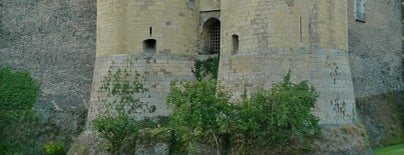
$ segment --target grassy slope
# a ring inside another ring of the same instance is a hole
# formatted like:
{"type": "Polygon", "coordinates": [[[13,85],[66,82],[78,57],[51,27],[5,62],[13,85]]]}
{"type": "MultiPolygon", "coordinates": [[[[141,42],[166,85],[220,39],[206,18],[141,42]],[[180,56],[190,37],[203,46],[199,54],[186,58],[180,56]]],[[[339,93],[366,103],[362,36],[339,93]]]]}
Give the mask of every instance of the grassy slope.
{"type": "Polygon", "coordinates": [[[374,151],[375,155],[404,155],[404,143],[402,144],[400,144],[387,147],[375,149],[374,151]]]}

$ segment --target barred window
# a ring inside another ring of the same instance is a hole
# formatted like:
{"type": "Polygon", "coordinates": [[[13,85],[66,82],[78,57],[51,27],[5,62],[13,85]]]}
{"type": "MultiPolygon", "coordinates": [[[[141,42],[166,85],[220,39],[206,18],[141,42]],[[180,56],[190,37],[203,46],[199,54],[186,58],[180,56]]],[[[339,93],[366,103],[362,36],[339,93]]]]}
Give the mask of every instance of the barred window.
{"type": "Polygon", "coordinates": [[[210,18],[203,23],[203,29],[201,36],[201,50],[200,54],[219,54],[220,50],[220,22],[217,18],[211,17],[213,18],[210,18]]]}
{"type": "Polygon", "coordinates": [[[219,21],[215,21],[217,22],[213,23],[210,29],[210,52],[211,54],[215,54],[220,52],[220,23],[219,21]]]}

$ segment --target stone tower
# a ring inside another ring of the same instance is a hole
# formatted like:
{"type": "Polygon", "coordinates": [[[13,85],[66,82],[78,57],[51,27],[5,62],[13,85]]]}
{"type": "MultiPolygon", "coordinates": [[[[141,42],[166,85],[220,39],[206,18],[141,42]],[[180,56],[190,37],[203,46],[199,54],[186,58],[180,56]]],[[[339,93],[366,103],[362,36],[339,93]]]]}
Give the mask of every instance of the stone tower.
{"type": "Polygon", "coordinates": [[[320,124],[341,124],[352,123],[355,118],[355,100],[353,89],[348,50],[347,9],[347,0],[287,0],[279,1],[257,0],[253,1],[237,0],[221,0],[221,49],[218,81],[221,86],[233,94],[233,99],[237,100],[245,89],[249,92],[253,91],[255,87],[260,86],[268,88],[275,82],[279,82],[290,69],[293,81],[308,80],[320,94],[314,112],[321,119],[320,124]]]}
{"type": "Polygon", "coordinates": [[[90,101],[88,118],[87,122],[91,122],[94,117],[105,114],[110,115],[116,114],[119,111],[127,113],[137,117],[167,115],[168,111],[165,104],[165,97],[168,92],[170,81],[177,80],[193,80],[193,75],[191,69],[195,56],[198,40],[197,34],[198,24],[198,12],[194,6],[193,1],[175,0],[166,1],[154,0],[121,0],[117,1],[105,0],[97,0],[97,36],[96,59],[91,97],[90,101]],[[133,79],[138,72],[145,87],[149,90],[134,98],[140,98],[141,105],[134,105],[130,103],[120,103],[110,94],[100,91],[101,87],[105,83],[104,79],[113,76],[118,70],[122,71],[126,70],[129,71],[128,79],[133,79]]]}

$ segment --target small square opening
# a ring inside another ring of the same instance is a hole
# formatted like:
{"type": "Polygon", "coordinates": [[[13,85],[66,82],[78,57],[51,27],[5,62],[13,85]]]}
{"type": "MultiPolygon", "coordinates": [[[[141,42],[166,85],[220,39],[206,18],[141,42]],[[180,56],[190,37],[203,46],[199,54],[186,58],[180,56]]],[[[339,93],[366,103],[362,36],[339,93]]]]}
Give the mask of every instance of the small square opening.
{"type": "Polygon", "coordinates": [[[148,39],[143,41],[144,52],[147,53],[156,53],[156,40],[154,39],[148,39]]]}

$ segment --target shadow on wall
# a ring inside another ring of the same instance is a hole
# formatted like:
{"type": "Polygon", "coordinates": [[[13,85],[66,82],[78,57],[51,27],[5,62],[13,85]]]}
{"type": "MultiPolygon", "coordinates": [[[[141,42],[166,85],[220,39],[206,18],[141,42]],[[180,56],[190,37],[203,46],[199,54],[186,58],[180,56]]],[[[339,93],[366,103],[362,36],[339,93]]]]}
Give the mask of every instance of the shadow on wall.
{"type": "Polygon", "coordinates": [[[370,141],[370,145],[373,147],[377,147],[386,146],[399,143],[404,141],[404,103],[401,101],[404,101],[404,91],[397,92],[393,92],[382,94],[366,97],[356,99],[356,103],[358,114],[367,131],[369,135],[370,141]]]}

